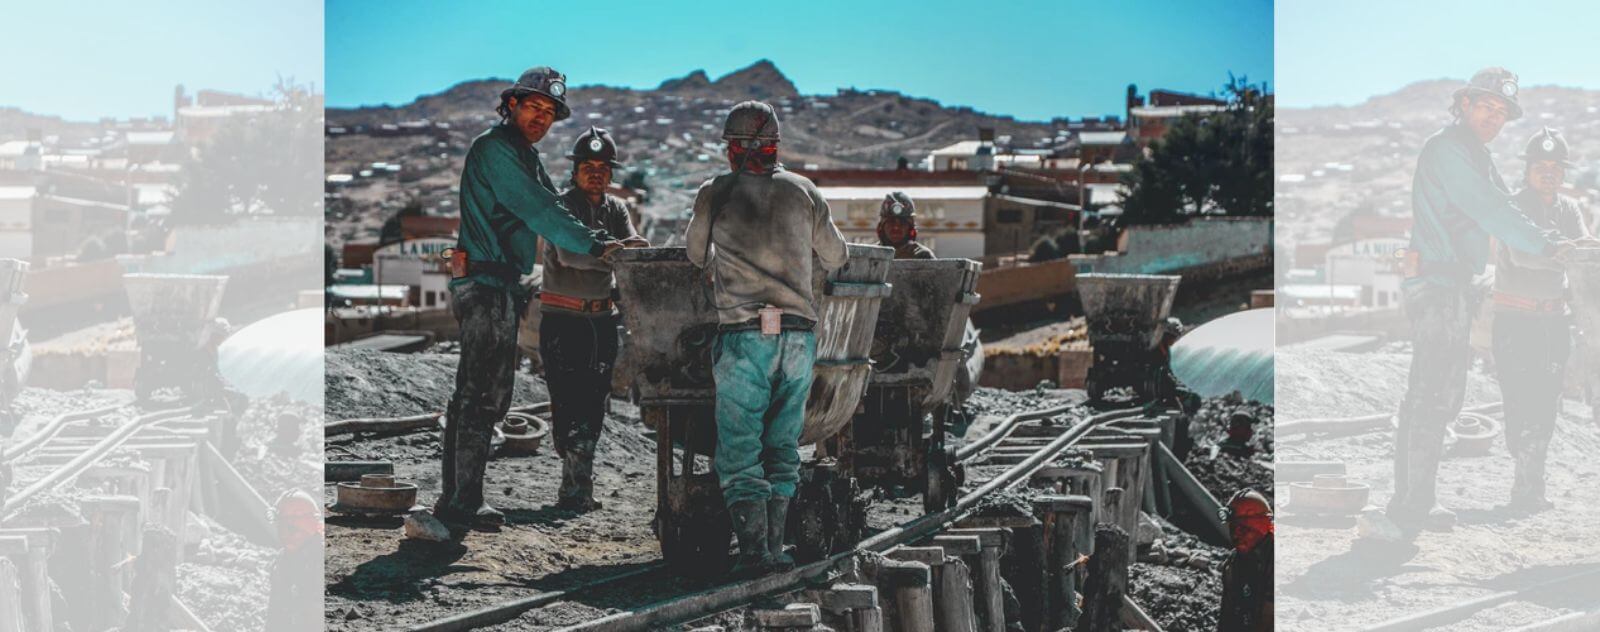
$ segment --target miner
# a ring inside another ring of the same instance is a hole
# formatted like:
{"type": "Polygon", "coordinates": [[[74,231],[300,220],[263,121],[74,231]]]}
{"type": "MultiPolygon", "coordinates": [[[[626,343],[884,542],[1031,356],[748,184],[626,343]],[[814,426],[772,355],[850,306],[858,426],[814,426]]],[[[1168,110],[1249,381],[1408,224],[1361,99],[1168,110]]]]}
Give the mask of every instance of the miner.
{"type": "Polygon", "coordinates": [[[816,354],[816,338],[812,330],[818,319],[813,287],[813,253],[823,269],[832,270],[845,264],[848,247],[817,187],[809,180],[785,170],[778,162],[779,120],[769,104],[749,101],[735,105],[726,118],[723,135],[732,172],[710,179],[698,190],[687,232],[687,254],[693,264],[707,270],[720,329],[714,346],[717,436],[715,466],[739,545],[735,576],[755,576],[769,570],[791,568],[794,562],[782,550],[787,510],[799,477],[799,442],[816,354]]]}
{"type": "Polygon", "coordinates": [[[891,247],[895,250],[895,259],[935,259],[935,252],[917,241],[916,212],[914,203],[905,193],[897,191],[886,195],[880,206],[877,233],[880,245],[891,247]]]}
{"type": "Polygon", "coordinates": [[[1436,502],[1436,477],[1447,426],[1462,408],[1467,372],[1474,356],[1468,342],[1471,320],[1484,295],[1478,279],[1489,259],[1491,235],[1507,248],[1529,255],[1564,258],[1572,246],[1533,222],[1517,208],[1485,145],[1497,137],[1506,122],[1522,116],[1516,75],[1498,67],[1481,70],[1453,94],[1450,110],[1455,120],[1423,143],[1413,180],[1413,231],[1403,261],[1402,303],[1412,328],[1413,350],[1406,394],[1400,408],[1396,439],[1394,493],[1384,511],[1363,515],[1361,533],[1388,542],[1412,538],[1422,529],[1450,530],[1456,515],[1436,502]]]}
{"type": "Polygon", "coordinates": [[[1244,489],[1235,494],[1222,511],[1233,546],[1222,566],[1223,593],[1218,626],[1218,632],[1269,632],[1274,629],[1274,529],[1272,508],[1266,497],[1254,489],[1244,489]]]}
{"type": "Polygon", "coordinates": [[[603,258],[623,245],[579,221],[564,207],[534,145],[544,137],[554,123],[569,117],[565,76],[548,67],[536,67],[525,71],[513,85],[502,91],[497,109],[501,121],[471,141],[460,180],[460,225],[457,246],[447,252],[451,277],[451,307],[460,327],[460,353],[455,390],[447,410],[443,444],[442,491],[433,511],[448,527],[503,524],[504,515],[484,502],[483,483],[493,429],[509,410],[518,355],[516,346],[517,318],[529,298],[519,282],[522,275],[531,273],[539,236],[565,250],[603,258]]]}
{"type": "MultiPolygon", "coordinates": [[[[1565,269],[1559,262],[1501,247],[1497,250],[1493,294],[1492,348],[1504,402],[1506,442],[1514,464],[1514,481],[1511,488],[1509,508],[1532,513],[1552,507],[1545,495],[1545,461],[1559,410],[1565,367],[1572,348],[1571,316],[1565,301],[1565,269]]],[[[1527,164],[1523,185],[1514,200],[1533,223],[1566,239],[1585,239],[1589,237],[1578,203],[1559,192],[1571,164],[1567,142],[1557,131],[1544,127],[1528,141],[1523,156],[1527,164]]]]}
{"type": "MultiPolygon", "coordinates": [[[[612,297],[613,275],[608,261],[585,252],[572,252],[545,240],[542,251],[543,271],[540,299],[539,352],[550,394],[555,448],[563,466],[556,508],[585,512],[601,507],[593,492],[593,462],[611,388],[612,371],[618,352],[618,318],[612,297]]],[[[618,238],[628,247],[649,246],[638,234],[623,200],[607,193],[612,181],[613,169],[619,167],[616,143],[607,131],[592,126],[578,137],[569,158],[573,161],[572,187],[562,195],[561,202],[580,223],[618,238]]]]}

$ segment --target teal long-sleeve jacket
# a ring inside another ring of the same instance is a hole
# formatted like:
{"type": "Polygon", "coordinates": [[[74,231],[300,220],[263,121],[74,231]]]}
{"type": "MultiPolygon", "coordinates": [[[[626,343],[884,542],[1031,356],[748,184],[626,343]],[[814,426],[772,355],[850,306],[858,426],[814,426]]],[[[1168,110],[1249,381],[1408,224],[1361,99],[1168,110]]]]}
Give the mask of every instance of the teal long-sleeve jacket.
{"type": "MultiPolygon", "coordinates": [[[[525,274],[531,273],[540,236],[561,248],[598,256],[603,253],[604,233],[589,228],[579,221],[564,207],[536,149],[512,126],[502,122],[475,138],[468,151],[460,183],[460,223],[458,245],[473,261],[509,263],[525,274]]],[[[476,274],[452,281],[452,285],[467,280],[517,291],[521,288],[488,274],[476,274]]]]}
{"type": "Polygon", "coordinates": [[[1432,281],[1449,284],[1460,283],[1483,272],[1490,256],[1491,236],[1509,248],[1526,253],[1550,256],[1557,246],[1552,235],[1532,222],[1516,206],[1487,149],[1465,125],[1448,126],[1424,142],[1413,181],[1413,203],[1414,221],[1410,246],[1424,263],[1423,276],[1432,281]],[[1455,275],[1433,275],[1430,270],[1457,270],[1455,275]]]}

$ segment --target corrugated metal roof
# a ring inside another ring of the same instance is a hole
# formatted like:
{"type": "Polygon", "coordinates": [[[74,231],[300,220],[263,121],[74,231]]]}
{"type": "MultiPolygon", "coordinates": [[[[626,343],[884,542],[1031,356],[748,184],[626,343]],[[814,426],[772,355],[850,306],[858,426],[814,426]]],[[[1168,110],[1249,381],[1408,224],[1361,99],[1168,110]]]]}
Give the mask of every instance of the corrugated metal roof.
{"type": "Polygon", "coordinates": [[[218,350],[218,365],[224,379],[234,388],[253,398],[266,398],[282,394],[292,399],[315,405],[323,404],[324,378],[322,336],[324,317],[322,308],[309,308],[281,313],[258,321],[239,330],[222,343],[218,350]]]}
{"type": "Polygon", "coordinates": [[[1274,309],[1264,308],[1234,313],[1209,322],[1184,335],[1172,348],[1170,366],[1175,377],[1187,387],[1203,397],[1218,397],[1237,391],[1246,399],[1272,404],[1274,397],[1274,309]]]}

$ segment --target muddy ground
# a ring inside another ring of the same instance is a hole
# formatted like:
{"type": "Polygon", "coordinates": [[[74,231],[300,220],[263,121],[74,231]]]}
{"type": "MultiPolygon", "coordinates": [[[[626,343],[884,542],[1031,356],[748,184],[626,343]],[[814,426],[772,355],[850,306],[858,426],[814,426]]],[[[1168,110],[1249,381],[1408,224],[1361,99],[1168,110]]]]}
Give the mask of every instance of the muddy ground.
{"type": "MultiPolygon", "coordinates": [[[[392,630],[543,592],[563,589],[660,562],[659,549],[650,525],[655,502],[654,439],[640,425],[636,407],[614,398],[596,464],[596,490],[604,508],[584,515],[550,509],[559,479],[559,461],[547,445],[535,456],[492,460],[489,466],[488,500],[508,512],[509,524],[496,533],[472,532],[459,544],[438,545],[403,541],[399,518],[371,520],[332,516],[328,521],[326,622],[329,630],[392,630]]],[[[454,355],[434,354],[328,353],[328,419],[373,416],[398,416],[444,409],[451,391],[454,355]],[[395,383],[403,383],[404,398],[385,398],[395,383]]],[[[539,610],[492,629],[541,630],[564,626],[713,585],[653,570],[631,580],[539,610]]],[[[436,432],[396,437],[362,437],[328,444],[328,459],[394,460],[399,478],[419,485],[421,504],[431,504],[438,495],[440,448],[436,432]]],[[[1203,621],[1215,573],[1208,570],[1141,564],[1134,587],[1161,606],[1151,613],[1183,631],[1187,622],[1203,621]]],[[[981,388],[968,404],[974,419],[965,436],[976,437],[1015,411],[1083,401],[1081,390],[1001,391],[981,388]]],[[[920,515],[920,498],[876,498],[868,517],[869,528],[885,528],[920,515]]],[[[519,373],[516,404],[545,400],[544,383],[527,373],[519,373]]],[[[745,609],[719,615],[714,622],[732,629],[749,628],[745,609]]]]}
{"type": "MultiPolygon", "coordinates": [[[[1285,495],[1278,530],[1278,625],[1280,630],[1359,630],[1387,620],[1518,587],[1532,580],[1600,566],[1600,458],[1600,432],[1589,420],[1588,405],[1566,401],[1550,452],[1548,492],[1558,509],[1531,516],[1517,516],[1497,507],[1507,500],[1513,468],[1501,437],[1486,456],[1447,456],[1440,469],[1439,501],[1458,512],[1458,524],[1451,533],[1422,533],[1414,549],[1373,547],[1357,540],[1354,520],[1312,520],[1294,515],[1292,490],[1285,495]]],[[[1394,411],[1403,395],[1409,356],[1403,353],[1280,352],[1277,357],[1278,399],[1285,420],[1353,416],[1394,411]]],[[[1381,507],[1392,495],[1393,432],[1384,431],[1344,437],[1284,436],[1278,445],[1282,456],[1302,459],[1343,461],[1352,480],[1372,485],[1370,503],[1381,507]]],[[[1502,630],[1572,610],[1574,603],[1554,599],[1538,602],[1516,601],[1434,629],[1474,631],[1502,630]]],[[[1466,406],[1500,401],[1497,383],[1479,367],[1473,370],[1467,387],[1466,406]]]]}
{"type": "MultiPolygon", "coordinates": [[[[252,542],[206,516],[194,514],[184,539],[186,554],[178,569],[176,596],[212,630],[258,630],[263,625],[271,571],[279,552],[273,542],[252,542]]],[[[315,484],[321,477],[322,421],[319,408],[279,399],[253,401],[236,426],[237,445],[228,459],[268,504],[290,488],[316,492],[315,484]],[[272,445],[277,432],[279,418],[289,414],[299,421],[298,431],[275,449],[272,445]]],[[[126,390],[95,388],[67,391],[25,388],[13,403],[20,419],[13,440],[30,436],[56,416],[73,411],[127,403],[118,414],[130,417],[140,412],[132,406],[133,394],[126,390]]],[[[74,487],[49,490],[23,507],[13,519],[20,524],[38,523],[64,526],[81,517],[74,509],[57,501],[74,499],[90,492],[74,487]]],[[[16,469],[21,482],[44,472],[24,462],[16,469]]],[[[111,454],[107,460],[137,462],[136,456],[111,454]]]]}

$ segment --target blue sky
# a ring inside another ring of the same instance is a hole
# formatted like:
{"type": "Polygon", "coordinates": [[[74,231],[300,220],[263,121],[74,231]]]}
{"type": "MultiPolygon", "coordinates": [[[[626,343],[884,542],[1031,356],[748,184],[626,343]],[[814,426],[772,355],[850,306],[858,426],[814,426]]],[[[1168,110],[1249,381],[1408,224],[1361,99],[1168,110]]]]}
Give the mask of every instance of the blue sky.
{"type": "Polygon", "coordinates": [[[663,80],[703,68],[713,79],[763,58],[771,59],[805,94],[831,94],[839,87],[884,88],[1025,119],[1122,113],[1126,84],[1208,93],[1222,87],[1229,71],[1260,81],[1272,78],[1272,8],[1266,0],[1014,1],[941,0],[878,2],[819,0],[804,3],[748,2],[455,2],[331,0],[327,3],[327,78],[329,106],[400,104],[466,80],[490,77],[511,78],[530,65],[550,65],[567,74],[573,83],[653,88],[663,80]]]}
{"type": "Polygon", "coordinates": [[[1277,102],[1280,106],[1353,105],[1371,96],[1392,92],[1417,80],[1444,78],[1465,79],[1481,67],[1499,65],[1518,73],[1524,86],[1551,84],[1600,89],[1600,45],[1596,44],[1596,30],[1600,20],[1600,3],[1575,0],[1542,0],[1518,2],[1463,0],[1447,2],[1402,2],[1367,0],[1281,0],[1276,4],[1277,40],[1277,102]]]}
{"type": "Polygon", "coordinates": [[[37,114],[56,115],[72,120],[96,120],[103,116],[117,117],[171,115],[173,87],[182,82],[191,93],[203,87],[255,95],[271,89],[279,74],[323,87],[323,16],[321,0],[284,0],[225,2],[194,0],[162,0],[155,2],[126,2],[71,0],[8,0],[0,11],[6,30],[0,38],[0,106],[18,107],[37,114]]]}

